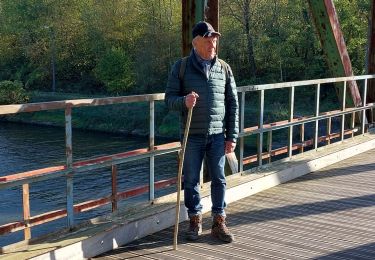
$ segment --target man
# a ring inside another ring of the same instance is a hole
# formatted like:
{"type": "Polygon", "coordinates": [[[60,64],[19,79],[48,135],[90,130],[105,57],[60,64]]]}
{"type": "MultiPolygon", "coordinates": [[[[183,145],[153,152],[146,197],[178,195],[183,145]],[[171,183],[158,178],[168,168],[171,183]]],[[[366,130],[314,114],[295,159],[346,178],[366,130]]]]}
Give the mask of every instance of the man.
{"type": "Polygon", "coordinates": [[[181,112],[181,133],[183,133],[189,108],[194,108],[186,147],[183,171],[184,177],[184,196],[190,222],[190,226],[187,235],[187,240],[196,240],[202,232],[202,208],[199,190],[200,171],[204,157],[206,157],[206,165],[211,178],[211,193],[213,222],[211,234],[225,242],[231,242],[235,239],[226,226],[226,215],[224,210],[226,206],[225,199],[226,180],[224,172],[225,158],[225,153],[230,153],[234,151],[238,134],[238,104],[236,86],[231,70],[225,62],[219,60],[216,55],[217,41],[221,34],[215,30],[208,22],[197,22],[192,31],[193,38],[192,42],[193,48],[189,56],[176,62],[169,77],[165,97],[165,102],[169,109],[181,112]]]}

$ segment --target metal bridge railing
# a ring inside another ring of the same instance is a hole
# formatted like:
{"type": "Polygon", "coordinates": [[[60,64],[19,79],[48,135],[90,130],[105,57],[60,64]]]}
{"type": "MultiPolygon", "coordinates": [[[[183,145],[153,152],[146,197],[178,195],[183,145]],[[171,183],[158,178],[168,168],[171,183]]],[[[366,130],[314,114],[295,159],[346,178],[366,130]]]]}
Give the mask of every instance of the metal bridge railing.
{"type": "Polygon", "coordinates": [[[281,154],[287,153],[289,158],[293,156],[293,151],[303,152],[306,146],[312,146],[314,150],[318,148],[318,144],[325,141],[327,145],[331,143],[332,139],[339,138],[342,142],[347,135],[354,136],[354,133],[360,128],[360,133],[364,135],[366,124],[366,110],[373,111],[374,103],[366,103],[367,94],[368,80],[375,78],[375,75],[365,75],[363,76],[358,76],[334,78],[280,83],[248,86],[239,87],[238,90],[241,107],[240,108],[240,125],[239,172],[244,172],[244,165],[254,162],[258,162],[258,166],[262,166],[265,159],[270,163],[272,156],[277,156],[281,154]],[[283,121],[264,124],[265,98],[265,92],[285,88],[289,88],[289,119],[283,121]],[[306,86],[315,87],[315,114],[301,117],[295,117],[294,113],[295,103],[295,88],[306,86]],[[321,87],[325,87],[331,83],[342,83],[343,91],[340,91],[341,109],[322,113],[320,111],[320,93],[321,87]],[[258,92],[259,101],[258,104],[258,125],[245,128],[244,122],[245,122],[246,93],[252,93],[258,92]],[[362,105],[357,107],[347,107],[345,102],[348,82],[354,81],[363,81],[362,94],[362,105]],[[288,129],[288,145],[277,149],[272,149],[272,135],[274,130],[288,129]],[[244,138],[252,135],[257,135],[257,145],[256,143],[257,154],[244,157],[245,146],[245,142],[244,138]],[[305,140],[305,124],[315,122],[314,138],[311,140],[305,140]],[[339,133],[332,133],[332,117],[341,117],[341,129],[339,133]],[[327,120],[327,132],[325,136],[319,136],[319,123],[324,120],[327,120]],[[297,143],[293,141],[293,126],[300,126],[300,139],[297,143]],[[345,128],[345,115],[351,115],[351,119],[349,127],[345,128]],[[355,127],[356,113],[360,114],[357,118],[360,122],[360,126],[355,127]],[[267,137],[267,144],[264,145],[265,134],[267,137]],[[266,151],[263,150],[266,145],[266,151]]]}
{"type": "MultiPolygon", "coordinates": [[[[148,192],[150,201],[154,200],[155,189],[166,187],[176,183],[176,178],[154,182],[154,161],[156,156],[179,151],[181,145],[177,142],[161,144],[156,146],[154,142],[155,136],[155,102],[164,100],[164,94],[145,95],[89,99],[70,100],[16,105],[0,105],[0,115],[58,109],[65,109],[66,161],[65,165],[56,166],[4,176],[0,176],[0,190],[22,185],[23,195],[23,219],[15,222],[5,224],[0,226],[0,235],[23,230],[25,241],[31,238],[31,227],[65,217],[67,218],[67,227],[71,230],[75,225],[74,213],[90,210],[108,204],[112,203],[112,211],[117,211],[117,201],[148,192]],[[90,107],[135,102],[149,102],[149,142],[148,147],[144,148],[82,161],[73,161],[72,132],[72,109],[79,107],[90,107]],[[49,212],[36,216],[30,216],[29,185],[37,181],[43,181],[59,177],[66,176],[66,208],[49,212]],[[86,172],[94,169],[105,168],[111,166],[112,171],[112,192],[106,197],[73,205],[73,180],[75,173],[86,172]],[[129,190],[123,191],[117,191],[117,165],[139,159],[149,158],[149,184],[129,190]]],[[[348,81],[364,81],[362,99],[366,101],[368,80],[374,79],[375,75],[363,76],[303,81],[238,87],[240,103],[240,144],[237,149],[239,156],[239,173],[244,172],[244,165],[257,162],[260,167],[265,159],[269,164],[272,158],[284,154],[293,155],[293,151],[303,152],[307,145],[317,149],[319,142],[325,141],[329,145],[334,138],[344,139],[346,135],[354,136],[355,126],[355,113],[361,113],[361,134],[365,133],[365,110],[373,110],[374,104],[364,103],[359,107],[346,107],[343,101],[340,110],[331,111],[323,113],[319,113],[320,88],[328,83],[344,83],[343,89],[345,90],[348,81]],[[270,91],[287,87],[290,93],[289,98],[289,120],[264,124],[264,107],[265,91],[270,91]],[[298,118],[294,116],[295,88],[311,85],[316,87],[315,104],[315,115],[298,118]],[[255,93],[259,93],[258,125],[245,128],[245,121],[246,93],[255,93]],[[278,129],[288,129],[288,146],[272,149],[272,133],[278,129]],[[253,135],[257,135],[257,154],[244,157],[245,143],[244,138],[253,135]],[[305,140],[305,123],[315,122],[315,134],[313,140],[305,140]],[[331,121],[332,117],[341,117],[341,133],[331,133],[331,121]],[[323,136],[318,136],[319,122],[323,120],[327,120],[327,134],[323,136]],[[300,126],[300,142],[293,142],[293,126],[300,126]],[[352,117],[349,128],[345,130],[345,117],[349,113],[352,117]],[[264,152],[264,135],[267,135],[267,147],[264,152]]],[[[345,100],[346,91],[342,90],[343,96],[341,100],[345,100]]]]}
{"type": "Polygon", "coordinates": [[[177,182],[176,178],[154,182],[154,161],[157,156],[179,151],[181,145],[177,142],[167,143],[156,146],[154,142],[155,136],[155,101],[160,101],[164,99],[164,94],[152,94],[145,95],[90,99],[71,100],[15,105],[4,105],[0,106],[0,115],[13,114],[27,112],[33,112],[46,110],[61,109],[65,109],[65,136],[66,164],[25,172],[4,176],[0,176],[0,189],[10,188],[22,185],[23,197],[23,220],[18,221],[6,224],[0,226],[0,235],[23,230],[25,240],[31,239],[31,227],[62,218],[67,216],[67,226],[70,230],[75,226],[74,215],[76,213],[93,209],[107,204],[112,202],[112,211],[116,211],[118,201],[127,198],[148,192],[150,201],[154,200],[155,189],[165,188],[177,182]],[[72,109],[79,107],[87,107],[129,103],[136,102],[149,102],[149,147],[111,155],[103,156],[88,160],[73,162],[72,131],[72,109]],[[43,181],[59,177],[60,176],[66,176],[66,208],[49,212],[35,216],[30,216],[29,187],[30,184],[38,181],[43,181]],[[73,178],[76,173],[85,172],[96,169],[109,167],[110,165],[112,169],[112,193],[107,197],[88,201],[74,205],[73,202],[73,178]],[[145,158],[149,158],[149,184],[124,191],[117,191],[117,165],[128,162],[139,160],[145,158]]]}

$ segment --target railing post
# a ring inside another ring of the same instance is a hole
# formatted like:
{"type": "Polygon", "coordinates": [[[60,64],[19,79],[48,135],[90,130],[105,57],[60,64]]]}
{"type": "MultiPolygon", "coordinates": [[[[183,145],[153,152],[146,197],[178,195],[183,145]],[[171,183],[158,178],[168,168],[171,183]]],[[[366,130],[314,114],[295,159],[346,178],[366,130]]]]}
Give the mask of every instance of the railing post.
{"type": "Polygon", "coordinates": [[[263,162],[262,163],[263,144],[263,128],[264,110],[264,90],[260,90],[259,97],[259,114],[258,129],[260,130],[260,134],[259,132],[257,140],[258,156],[258,165],[261,166],[262,166],[263,162]]]}
{"type": "MultiPolygon", "coordinates": [[[[317,84],[316,90],[315,101],[316,108],[315,111],[315,117],[317,117],[319,116],[320,104],[320,84],[317,84]]],[[[315,131],[314,144],[314,148],[316,151],[318,147],[318,143],[319,125],[319,121],[317,118],[315,121],[315,131]]]]}
{"type": "MultiPolygon", "coordinates": [[[[341,117],[341,141],[345,140],[344,139],[345,127],[345,115],[344,113],[341,117]]],[[[345,111],[346,107],[345,101],[346,99],[346,93],[347,81],[344,81],[343,92],[342,109],[342,111],[345,111]]]]}
{"type": "Polygon", "coordinates": [[[355,130],[354,132],[355,124],[355,112],[352,113],[351,122],[351,126],[352,134],[351,132],[352,138],[354,138],[354,136],[355,130]]]}
{"type": "Polygon", "coordinates": [[[67,225],[69,229],[72,229],[74,225],[74,215],[73,192],[73,169],[72,146],[72,109],[70,105],[68,105],[65,110],[65,132],[66,154],[66,167],[68,171],[66,178],[66,198],[67,220],[67,225]]]}
{"type": "Polygon", "coordinates": [[[30,210],[29,191],[29,184],[27,183],[22,185],[23,203],[23,219],[25,224],[24,233],[24,239],[26,240],[31,239],[31,235],[30,222],[29,224],[30,218],[30,210]]]}
{"type": "Polygon", "coordinates": [[[328,146],[331,142],[331,138],[330,134],[331,134],[332,123],[332,119],[330,116],[327,120],[327,144],[328,146]]]}
{"type": "MultiPolygon", "coordinates": [[[[245,91],[241,92],[241,100],[240,119],[240,133],[243,133],[244,129],[244,119],[245,101],[245,91]]],[[[244,150],[244,137],[240,137],[240,150],[239,155],[240,159],[239,164],[239,171],[242,172],[243,172],[243,168],[244,150]]]]}
{"type": "Polygon", "coordinates": [[[362,97],[363,103],[362,118],[362,122],[361,127],[362,135],[364,135],[365,131],[366,112],[367,111],[363,108],[366,107],[367,99],[366,100],[367,96],[367,92],[368,80],[366,77],[363,90],[363,99],[362,97]]]}
{"type": "MultiPolygon", "coordinates": [[[[295,87],[291,87],[289,93],[289,122],[292,122],[294,117],[294,99],[295,87]]],[[[293,145],[293,126],[290,126],[288,130],[288,153],[289,159],[292,155],[293,145]]]]}
{"type": "Polygon", "coordinates": [[[271,129],[268,133],[268,154],[269,158],[268,159],[268,163],[271,163],[272,159],[271,157],[272,151],[272,131],[271,129]]]}
{"type": "Polygon", "coordinates": [[[111,176],[112,176],[111,180],[112,184],[112,212],[116,211],[118,209],[117,200],[117,165],[112,165],[112,172],[111,176]]]}
{"type": "Polygon", "coordinates": [[[301,143],[300,152],[303,153],[304,151],[305,134],[304,133],[305,129],[305,125],[303,122],[300,127],[300,139],[301,143]]]}
{"type": "MultiPolygon", "coordinates": [[[[149,105],[149,112],[150,116],[149,120],[149,132],[150,130],[149,139],[149,149],[150,151],[154,151],[155,137],[154,129],[155,119],[155,104],[154,100],[150,100],[149,105]]],[[[150,173],[149,178],[149,200],[152,201],[154,200],[154,191],[155,193],[154,184],[154,155],[151,155],[149,159],[149,169],[150,173]]]]}

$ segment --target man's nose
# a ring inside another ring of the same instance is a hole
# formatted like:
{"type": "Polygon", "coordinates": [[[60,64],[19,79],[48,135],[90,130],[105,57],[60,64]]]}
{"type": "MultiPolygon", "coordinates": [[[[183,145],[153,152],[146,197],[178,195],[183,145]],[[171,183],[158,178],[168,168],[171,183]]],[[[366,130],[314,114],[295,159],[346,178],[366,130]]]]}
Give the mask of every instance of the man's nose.
{"type": "Polygon", "coordinates": [[[208,44],[209,47],[215,47],[214,41],[209,41],[208,44]]]}

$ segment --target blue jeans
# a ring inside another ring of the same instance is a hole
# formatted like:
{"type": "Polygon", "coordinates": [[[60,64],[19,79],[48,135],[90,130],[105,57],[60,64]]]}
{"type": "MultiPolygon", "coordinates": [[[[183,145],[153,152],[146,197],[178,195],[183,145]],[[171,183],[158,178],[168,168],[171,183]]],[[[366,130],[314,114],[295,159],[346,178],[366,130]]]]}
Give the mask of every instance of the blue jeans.
{"type": "Polygon", "coordinates": [[[212,211],[212,215],[225,215],[224,207],[226,207],[225,198],[226,181],[224,172],[225,160],[225,141],[224,134],[216,134],[212,135],[190,135],[188,138],[185,152],[185,156],[183,168],[184,180],[184,186],[185,206],[187,207],[189,216],[201,214],[202,206],[200,202],[201,199],[199,191],[200,172],[204,156],[206,155],[206,163],[208,172],[211,178],[211,191],[212,211]]]}

